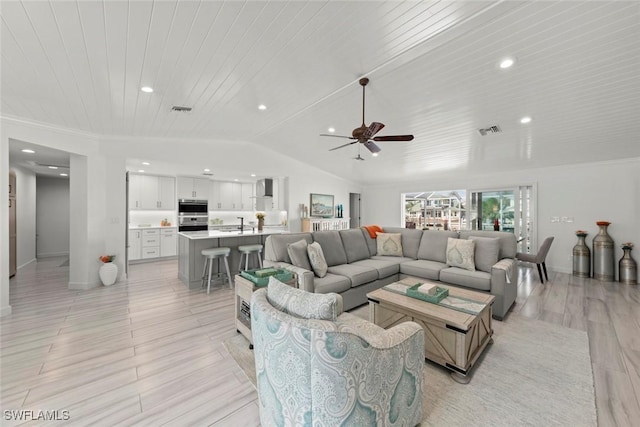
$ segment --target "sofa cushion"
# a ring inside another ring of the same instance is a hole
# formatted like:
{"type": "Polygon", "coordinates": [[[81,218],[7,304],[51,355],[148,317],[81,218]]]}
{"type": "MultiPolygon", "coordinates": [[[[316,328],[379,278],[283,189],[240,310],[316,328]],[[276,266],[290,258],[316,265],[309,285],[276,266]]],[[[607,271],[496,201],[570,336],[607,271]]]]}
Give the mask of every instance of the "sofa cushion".
{"type": "Polygon", "coordinates": [[[370,256],[375,256],[377,252],[377,238],[372,238],[369,234],[367,230],[363,228],[361,228],[362,232],[363,235],[369,251],[370,256]]]}
{"type": "Polygon", "coordinates": [[[474,252],[475,242],[470,240],[462,239],[448,238],[446,253],[446,262],[448,266],[458,267],[472,271],[475,271],[474,252]]]}
{"type": "Polygon", "coordinates": [[[403,256],[402,243],[402,235],[399,233],[383,233],[377,232],[377,254],[387,256],[403,256]]]}
{"type": "Polygon", "coordinates": [[[312,233],[286,233],[284,234],[274,234],[268,236],[265,242],[265,260],[276,262],[285,262],[289,264],[292,264],[291,260],[288,254],[288,246],[290,243],[294,243],[300,240],[305,240],[308,244],[313,242],[312,233]]]}
{"type": "Polygon", "coordinates": [[[378,259],[364,259],[366,260],[361,260],[351,264],[351,265],[362,266],[370,268],[373,267],[378,271],[378,279],[381,279],[389,277],[395,274],[399,273],[400,264],[396,262],[378,259]]]}
{"type": "Polygon", "coordinates": [[[440,271],[440,280],[444,283],[452,284],[479,290],[487,291],[491,291],[491,274],[483,271],[471,271],[455,267],[449,267],[451,268],[446,268],[440,271]]]}
{"type": "Polygon", "coordinates": [[[307,248],[308,244],[306,240],[302,239],[297,242],[288,244],[287,252],[291,260],[291,262],[294,266],[308,270],[312,270],[312,268],[309,260],[307,248]]]}
{"type": "Polygon", "coordinates": [[[493,265],[497,263],[498,259],[500,243],[497,237],[493,238],[473,236],[469,236],[469,240],[475,241],[475,249],[474,256],[476,269],[490,273],[493,265]]]}
{"type": "Polygon", "coordinates": [[[425,260],[410,260],[412,261],[405,262],[400,265],[400,273],[411,276],[415,276],[421,278],[433,280],[439,280],[441,270],[447,268],[446,264],[441,262],[425,260]]]}
{"type": "Polygon", "coordinates": [[[267,290],[267,299],[273,306],[279,310],[292,315],[306,319],[313,319],[335,321],[342,312],[342,297],[336,293],[320,294],[307,292],[287,285],[281,282],[272,276],[269,279],[267,290]]]}
{"type": "Polygon", "coordinates": [[[325,255],[326,262],[329,267],[336,265],[345,264],[347,263],[347,257],[338,231],[317,231],[313,233],[313,238],[314,242],[318,242],[322,248],[325,255]]]}
{"type": "Polygon", "coordinates": [[[328,271],[331,273],[347,277],[351,283],[351,287],[356,287],[374,281],[378,279],[378,271],[373,267],[349,264],[341,264],[343,265],[330,266],[328,271]]]}
{"type": "Polygon", "coordinates": [[[460,238],[467,239],[471,236],[488,237],[498,237],[500,240],[500,244],[499,259],[508,258],[515,258],[517,250],[517,240],[515,234],[510,232],[498,231],[488,231],[471,230],[467,231],[460,231],[460,238]]]}
{"type": "Polygon", "coordinates": [[[347,262],[351,263],[369,258],[370,256],[368,247],[361,229],[351,229],[347,230],[341,230],[339,233],[347,258],[347,262]]]}
{"type": "Polygon", "coordinates": [[[402,228],[403,227],[385,227],[384,229],[385,233],[400,233],[402,236],[403,256],[408,257],[413,259],[417,259],[418,250],[423,233],[422,230],[402,228]]]}
{"type": "Polygon", "coordinates": [[[310,264],[315,274],[320,278],[326,276],[327,272],[328,266],[323,253],[322,247],[316,242],[307,245],[307,250],[310,264]]]}
{"type": "Polygon", "coordinates": [[[351,283],[348,277],[329,273],[323,278],[314,277],[314,292],[317,293],[331,293],[329,292],[341,293],[346,291],[351,288],[351,283]]]}
{"type": "Polygon", "coordinates": [[[425,230],[422,234],[419,248],[417,254],[417,258],[425,260],[436,261],[444,263],[446,262],[446,253],[448,238],[457,238],[459,233],[452,231],[431,231],[425,230]]]}

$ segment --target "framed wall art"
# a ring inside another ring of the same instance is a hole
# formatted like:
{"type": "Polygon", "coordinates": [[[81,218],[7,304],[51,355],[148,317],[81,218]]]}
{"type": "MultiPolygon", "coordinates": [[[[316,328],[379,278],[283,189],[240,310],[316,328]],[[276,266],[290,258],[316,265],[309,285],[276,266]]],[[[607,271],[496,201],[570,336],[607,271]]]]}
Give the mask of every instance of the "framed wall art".
{"type": "Polygon", "coordinates": [[[310,196],[310,216],[317,217],[330,218],[334,216],[334,196],[330,195],[311,193],[310,196]]]}

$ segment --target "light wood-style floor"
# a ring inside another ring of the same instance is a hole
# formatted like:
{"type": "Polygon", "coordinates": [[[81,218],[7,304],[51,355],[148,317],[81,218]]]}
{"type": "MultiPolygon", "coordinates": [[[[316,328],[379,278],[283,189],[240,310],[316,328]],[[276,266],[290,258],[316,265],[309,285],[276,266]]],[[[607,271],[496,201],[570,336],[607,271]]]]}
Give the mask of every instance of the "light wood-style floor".
{"type": "MultiPolygon", "coordinates": [[[[71,420],[64,425],[213,425],[246,426],[259,425],[257,395],[251,384],[225,350],[221,342],[236,333],[233,321],[233,291],[218,286],[208,295],[202,291],[188,291],[177,278],[177,261],[173,260],[131,266],[129,281],[88,291],[67,290],[68,270],[64,258],[47,258],[21,269],[11,281],[12,314],[1,319],[1,409],[68,410],[71,420]]],[[[577,278],[561,273],[551,273],[549,283],[540,284],[535,269],[523,265],[520,269],[517,300],[513,313],[588,332],[596,392],[599,426],[637,426],[640,419],[640,292],[637,287],[577,278]]],[[[6,421],[3,416],[2,425],[20,424],[6,421]]]]}

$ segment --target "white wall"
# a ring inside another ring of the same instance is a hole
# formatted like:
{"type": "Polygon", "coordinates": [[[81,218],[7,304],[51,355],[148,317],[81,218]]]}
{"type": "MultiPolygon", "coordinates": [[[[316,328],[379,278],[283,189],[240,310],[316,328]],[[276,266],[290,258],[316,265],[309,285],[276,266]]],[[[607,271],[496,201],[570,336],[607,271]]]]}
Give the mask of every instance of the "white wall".
{"type": "Polygon", "coordinates": [[[11,168],[16,174],[16,198],[17,254],[16,259],[18,270],[36,260],[36,217],[35,213],[36,201],[36,178],[35,173],[19,167],[13,166],[11,168]]]}
{"type": "MultiPolygon", "coordinates": [[[[556,236],[547,259],[547,265],[551,270],[572,273],[572,249],[576,242],[575,230],[581,229],[589,231],[588,244],[598,231],[595,221],[604,220],[613,222],[608,231],[616,243],[615,265],[622,255],[620,244],[631,240],[640,248],[640,158],[620,161],[577,165],[470,176],[460,175],[436,176],[416,182],[366,188],[362,195],[362,214],[363,224],[402,225],[403,221],[401,194],[407,192],[458,189],[506,188],[521,185],[537,184],[537,229],[538,243],[548,236],[556,236]],[[549,220],[553,216],[574,217],[574,223],[553,223],[549,220]]],[[[640,259],[636,252],[635,259],[640,259]]]]}
{"type": "Polygon", "coordinates": [[[36,180],[36,207],[37,257],[69,255],[69,231],[70,211],[69,207],[70,199],[69,180],[64,178],[38,176],[36,180]]]}

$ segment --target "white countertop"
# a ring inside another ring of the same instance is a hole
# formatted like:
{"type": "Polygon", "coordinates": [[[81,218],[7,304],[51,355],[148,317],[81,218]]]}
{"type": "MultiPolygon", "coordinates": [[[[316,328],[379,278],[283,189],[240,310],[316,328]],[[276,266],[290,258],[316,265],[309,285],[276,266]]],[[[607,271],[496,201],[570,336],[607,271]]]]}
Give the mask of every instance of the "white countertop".
{"type": "Polygon", "coordinates": [[[177,229],[177,226],[146,226],[134,225],[129,225],[129,230],[151,229],[177,229]]]}
{"type": "Polygon", "coordinates": [[[179,232],[178,234],[182,236],[193,240],[198,239],[220,238],[244,236],[253,236],[288,233],[288,231],[280,229],[264,229],[262,232],[247,230],[240,232],[240,230],[232,231],[219,231],[215,230],[203,231],[195,231],[179,232]]]}

